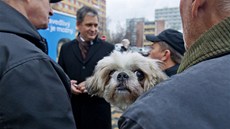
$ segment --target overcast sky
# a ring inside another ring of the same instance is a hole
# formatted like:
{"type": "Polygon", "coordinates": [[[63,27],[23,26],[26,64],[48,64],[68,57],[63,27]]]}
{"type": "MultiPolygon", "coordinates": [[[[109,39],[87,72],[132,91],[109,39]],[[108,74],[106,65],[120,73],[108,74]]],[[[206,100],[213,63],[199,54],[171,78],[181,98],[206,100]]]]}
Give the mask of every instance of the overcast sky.
{"type": "Polygon", "coordinates": [[[126,19],[133,18],[142,18],[142,17],[148,20],[154,20],[154,10],[156,9],[168,7],[179,7],[180,0],[108,0],[106,1],[107,5],[107,9],[106,11],[109,24],[109,28],[113,30],[114,29],[116,28],[117,24],[121,24],[123,27],[125,24],[126,19]]]}

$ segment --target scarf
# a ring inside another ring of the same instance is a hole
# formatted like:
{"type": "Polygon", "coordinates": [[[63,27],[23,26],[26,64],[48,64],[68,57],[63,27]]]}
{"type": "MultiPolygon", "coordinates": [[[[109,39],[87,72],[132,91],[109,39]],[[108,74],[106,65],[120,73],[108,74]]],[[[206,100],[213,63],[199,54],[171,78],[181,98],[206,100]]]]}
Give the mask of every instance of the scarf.
{"type": "Polygon", "coordinates": [[[85,41],[82,37],[81,39],[80,34],[77,38],[77,40],[79,44],[79,48],[80,48],[83,60],[85,60],[87,56],[89,49],[91,45],[91,42],[89,41],[85,41]]]}
{"type": "Polygon", "coordinates": [[[179,68],[177,72],[179,73],[182,72],[188,68],[200,62],[210,59],[225,55],[230,53],[230,17],[227,18],[218,24],[214,26],[206,32],[197,40],[195,42],[191,47],[185,54],[179,68]]]}

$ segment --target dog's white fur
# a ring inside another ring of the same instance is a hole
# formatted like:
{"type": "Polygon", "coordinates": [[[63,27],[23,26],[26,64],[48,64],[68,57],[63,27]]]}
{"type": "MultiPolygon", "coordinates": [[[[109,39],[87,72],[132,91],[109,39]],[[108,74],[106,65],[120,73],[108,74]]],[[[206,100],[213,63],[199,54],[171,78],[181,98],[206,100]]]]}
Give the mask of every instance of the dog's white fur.
{"type": "Polygon", "coordinates": [[[128,52],[126,53],[114,52],[109,56],[105,57],[99,61],[94,71],[94,75],[86,79],[86,88],[89,94],[98,96],[103,97],[107,101],[113,105],[120,108],[120,109],[124,110],[137,99],[140,95],[148,90],[160,82],[166,79],[167,77],[164,72],[160,68],[160,61],[151,59],[143,56],[141,54],[128,52]]]}

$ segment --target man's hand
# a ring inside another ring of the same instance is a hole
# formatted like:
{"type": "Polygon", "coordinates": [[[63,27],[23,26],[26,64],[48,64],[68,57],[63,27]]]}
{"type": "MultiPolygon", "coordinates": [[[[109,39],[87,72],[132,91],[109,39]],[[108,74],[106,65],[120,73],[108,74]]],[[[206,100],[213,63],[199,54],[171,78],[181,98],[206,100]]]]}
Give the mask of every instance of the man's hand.
{"type": "Polygon", "coordinates": [[[77,85],[77,81],[75,80],[71,80],[71,91],[72,93],[77,95],[82,93],[86,93],[87,92],[85,86],[85,82],[83,82],[77,85]]]}

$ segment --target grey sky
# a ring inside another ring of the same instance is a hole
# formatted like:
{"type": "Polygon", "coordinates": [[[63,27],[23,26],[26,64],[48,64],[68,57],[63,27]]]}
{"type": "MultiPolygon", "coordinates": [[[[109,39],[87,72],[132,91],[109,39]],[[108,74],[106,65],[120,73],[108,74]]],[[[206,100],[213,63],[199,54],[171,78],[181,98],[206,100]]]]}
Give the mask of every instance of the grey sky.
{"type": "Polygon", "coordinates": [[[107,0],[107,18],[109,18],[109,28],[113,30],[116,28],[117,24],[122,24],[120,25],[124,26],[126,19],[131,18],[139,18],[143,17],[146,19],[150,20],[154,20],[154,10],[157,9],[167,7],[179,7],[180,0],[107,0]]]}

